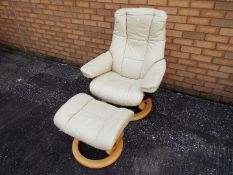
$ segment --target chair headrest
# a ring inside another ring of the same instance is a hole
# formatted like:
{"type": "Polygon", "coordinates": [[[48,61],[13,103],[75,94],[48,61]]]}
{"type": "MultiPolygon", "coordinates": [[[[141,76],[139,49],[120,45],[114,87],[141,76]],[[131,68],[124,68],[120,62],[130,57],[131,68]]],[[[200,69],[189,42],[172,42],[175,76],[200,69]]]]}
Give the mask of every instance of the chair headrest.
{"type": "Polygon", "coordinates": [[[115,12],[115,16],[128,15],[142,16],[145,15],[151,15],[158,19],[160,21],[166,21],[167,19],[167,15],[165,11],[155,9],[151,8],[121,8],[123,9],[119,9],[115,12]]]}

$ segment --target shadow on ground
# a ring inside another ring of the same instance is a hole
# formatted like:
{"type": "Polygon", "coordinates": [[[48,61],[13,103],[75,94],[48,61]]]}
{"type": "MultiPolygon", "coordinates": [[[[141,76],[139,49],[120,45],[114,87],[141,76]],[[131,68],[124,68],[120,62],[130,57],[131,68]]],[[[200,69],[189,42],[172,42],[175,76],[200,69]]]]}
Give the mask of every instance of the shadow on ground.
{"type": "MultiPolygon", "coordinates": [[[[53,117],[55,113],[63,103],[75,94],[82,92],[89,93],[88,88],[89,80],[85,78],[81,75],[78,67],[68,65],[41,59],[31,56],[27,56],[19,52],[1,48],[0,53],[0,172],[1,175],[43,175],[47,174],[72,175],[85,175],[95,174],[100,175],[104,174],[115,175],[187,175],[233,175],[233,107],[161,89],[153,96],[154,107],[150,116],[142,121],[130,123],[126,129],[125,134],[124,150],[122,155],[118,161],[111,166],[104,169],[96,170],[89,169],[81,166],[74,160],[71,150],[72,138],[59,131],[53,124],[53,117]]],[[[83,147],[84,152],[90,150],[83,147]]]]}

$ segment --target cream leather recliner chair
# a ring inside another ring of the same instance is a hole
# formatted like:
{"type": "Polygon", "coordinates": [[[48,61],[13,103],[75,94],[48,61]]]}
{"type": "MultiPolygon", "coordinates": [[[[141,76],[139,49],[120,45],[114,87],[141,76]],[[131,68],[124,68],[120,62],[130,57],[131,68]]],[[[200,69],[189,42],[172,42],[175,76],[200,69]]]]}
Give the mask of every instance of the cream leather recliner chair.
{"type": "Polygon", "coordinates": [[[112,42],[109,51],[105,52],[81,67],[81,71],[86,78],[94,78],[90,84],[90,90],[92,94],[106,102],[122,106],[138,106],[142,111],[136,114],[132,120],[137,120],[146,116],[150,111],[152,107],[152,102],[150,98],[144,99],[144,93],[153,93],[158,89],[164,75],[166,67],[166,62],[164,58],[166,25],[167,14],[164,11],[147,8],[128,8],[117,10],[115,14],[115,21],[112,42]]]}
{"type": "Polygon", "coordinates": [[[90,92],[103,101],[97,100],[89,95],[82,93],[76,94],[60,107],[54,117],[54,123],[60,130],[74,138],[72,145],[72,151],[75,158],[80,164],[90,168],[102,168],[110,165],[116,161],[121,155],[123,148],[123,140],[124,130],[130,120],[133,121],[143,118],[151,111],[152,105],[152,100],[148,97],[144,98],[144,94],[156,92],[162,80],[166,67],[166,63],[164,59],[165,37],[165,26],[167,17],[166,13],[160,10],[145,8],[131,8],[127,9],[120,9],[115,14],[115,22],[112,42],[109,51],[102,54],[85,65],[81,69],[82,73],[87,77],[93,79],[90,85],[90,92]],[[79,151],[79,142],[83,142],[95,148],[105,151],[108,156],[102,159],[91,159],[86,157],[79,151]],[[131,110],[123,107],[119,107],[103,102],[104,101],[121,106],[139,106],[140,112],[136,114],[131,110]]]}

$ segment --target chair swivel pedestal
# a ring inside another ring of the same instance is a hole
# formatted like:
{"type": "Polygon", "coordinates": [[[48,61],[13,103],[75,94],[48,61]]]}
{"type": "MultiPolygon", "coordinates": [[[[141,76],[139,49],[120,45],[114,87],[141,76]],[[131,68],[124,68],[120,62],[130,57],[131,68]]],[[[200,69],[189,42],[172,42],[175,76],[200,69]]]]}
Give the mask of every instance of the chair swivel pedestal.
{"type": "Polygon", "coordinates": [[[79,140],[75,138],[73,141],[72,146],[72,151],[75,158],[79,163],[86,167],[91,168],[97,169],[99,168],[103,168],[108,166],[115,162],[120,156],[122,152],[123,148],[123,133],[122,133],[117,140],[115,144],[112,149],[108,150],[106,150],[106,152],[109,156],[105,158],[99,160],[95,160],[89,159],[82,155],[82,154],[79,149],[79,145],[80,141],[79,140]]]}

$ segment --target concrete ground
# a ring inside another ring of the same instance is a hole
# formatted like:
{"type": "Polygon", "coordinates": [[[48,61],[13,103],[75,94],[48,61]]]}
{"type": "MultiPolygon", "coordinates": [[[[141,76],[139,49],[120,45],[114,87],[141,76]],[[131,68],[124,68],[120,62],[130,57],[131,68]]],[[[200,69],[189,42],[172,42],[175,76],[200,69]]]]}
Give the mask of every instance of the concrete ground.
{"type": "MultiPolygon", "coordinates": [[[[128,125],[125,132],[124,146],[124,150],[119,160],[111,166],[98,170],[89,169],[82,166],[76,162],[72,154],[71,149],[72,138],[58,130],[53,123],[53,117],[55,113],[63,103],[75,94],[82,92],[88,93],[88,86],[90,81],[82,76],[78,67],[68,65],[41,59],[31,56],[27,56],[22,53],[4,48],[0,48],[0,175],[43,175],[47,174],[72,175],[90,175],[94,174],[99,175],[107,174],[112,175],[204,175],[233,175],[233,107],[226,105],[189,96],[163,89],[158,90],[153,96],[154,107],[152,113],[145,119],[128,125]]],[[[92,157],[102,156],[103,153],[95,150],[83,144],[81,147],[83,154],[92,157]]]]}

